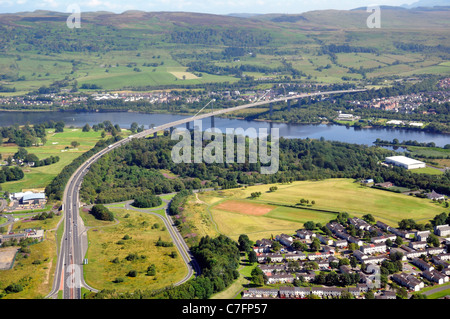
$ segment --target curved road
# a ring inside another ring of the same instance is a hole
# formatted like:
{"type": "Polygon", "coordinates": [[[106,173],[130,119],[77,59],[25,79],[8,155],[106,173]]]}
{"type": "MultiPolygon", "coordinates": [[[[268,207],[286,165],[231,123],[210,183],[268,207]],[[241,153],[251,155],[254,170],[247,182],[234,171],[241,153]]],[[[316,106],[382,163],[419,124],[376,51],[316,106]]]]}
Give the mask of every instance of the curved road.
{"type": "MultiPolygon", "coordinates": [[[[81,299],[81,286],[93,291],[97,291],[90,287],[84,282],[83,273],[83,259],[87,250],[87,236],[83,222],[79,215],[79,191],[84,177],[91,165],[101,158],[101,157],[114,149],[123,145],[135,138],[143,138],[154,135],[155,133],[194,121],[231,112],[262,105],[307,97],[334,94],[360,92],[366,89],[360,90],[348,90],[308,93],[271,100],[252,103],[219,110],[201,115],[199,115],[164,124],[154,128],[146,130],[112,144],[94,155],[80,166],[70,178],[64,192],[63,203],[62,209],[65,214],[65,228],[61,244],[60,255],[59,253],[53,288],[47,298],[55,298],[59,290],[63,289],[63,299],[81,299]]],[[[193,273],[195,264],[187,246],[178,231],[174,230],[174,240],[182,255],[186,260],[190,260],[187,265],[190,269],[189,273],[193,273]]]]}

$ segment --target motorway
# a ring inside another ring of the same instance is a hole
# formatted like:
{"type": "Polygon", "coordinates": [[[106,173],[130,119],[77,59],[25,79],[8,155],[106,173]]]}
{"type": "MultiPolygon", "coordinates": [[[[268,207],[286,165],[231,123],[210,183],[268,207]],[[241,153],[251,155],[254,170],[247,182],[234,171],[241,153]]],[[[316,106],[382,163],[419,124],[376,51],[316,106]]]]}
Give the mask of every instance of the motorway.
{"type": "MultiPolygon", "coordinates": [[[[79,201],[79,192],[83,179],[91,165],[97,161],[103,156],[109,152],[129,142],[135,138],[143,138],[154,135],[155,133],[185,124],[193,121],[262,105],[315,96],[334,94],[360,92],[366,90],[363,89],[359,90],[346,90],[311,93],[307,93],[265,101],[261,101],[215,111],[201,115],[199,115],[168,123],[141,132],[112,144],[91,157],[78,168],[69,180],[64,193],[62,209],[65,215],[65,228],[61,245],[53,287],[47,298],[56,298],[59,290],[63,289],[63,299],[81,299],[81,287],[97,292],[94,288],[90,287],[84,282],[83,269],[83,263],[87,248],[87,236],[85,227],[79,213],[80,204],[79,201]]],[[[171,236],[189,270],[188,275],[183,281],[187,280],[195,272],[199,273],[198,267],[189,249],[176,228],[174,227],[170,216],[166,216],[169,222],[167,228],[171,230],[171,236]]]]}

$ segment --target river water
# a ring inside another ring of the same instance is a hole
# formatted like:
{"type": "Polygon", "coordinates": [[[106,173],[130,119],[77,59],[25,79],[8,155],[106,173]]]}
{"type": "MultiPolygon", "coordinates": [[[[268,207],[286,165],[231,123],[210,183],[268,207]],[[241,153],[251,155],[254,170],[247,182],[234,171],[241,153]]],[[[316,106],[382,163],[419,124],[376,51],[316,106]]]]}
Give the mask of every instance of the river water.
{"type": "MultiPolygon", "coordinates": [[[[227,128],[244,128],[242,129],[254,128],[259,132],[259,128],[278,128],[280,136],[287,138],[307,138],[331,140],[351,143],[371,145],[378,138],[385,140],[391,141],[396,137],[399,141],[414,140],[427,143],[432,142],[441,147],[450,143],[450,135],[424,132],[420,131],[384,128],[376,128],[358,129],[337,125],[331,125],[321,124],[317,125],[309,124],[285,124],[256,121],[250,121],[235,119],[227,119],[215,118],[215,127],[225,132],[227,128]]],[[[166,114],[150,114],[126,112],[0,112],[0,126],[9,126],[14,124],[23,125],[27,123],[32,124],[38,124],[49,120],[58,121],[62,120],[66,123],[66,127],[74,126],[81,127],[87,123],[91,126],[107,120],[113,124],[117,124],[122,128],[129,128],[131,123],[135,122],[143,126],[147,129],[152,124],[157,126],[177,120],[186,118],[189,116],[166,114]]],[[[202,121],[202,130],[206,129],[210,127],[210,120],[206,119],[202,121]]]]}

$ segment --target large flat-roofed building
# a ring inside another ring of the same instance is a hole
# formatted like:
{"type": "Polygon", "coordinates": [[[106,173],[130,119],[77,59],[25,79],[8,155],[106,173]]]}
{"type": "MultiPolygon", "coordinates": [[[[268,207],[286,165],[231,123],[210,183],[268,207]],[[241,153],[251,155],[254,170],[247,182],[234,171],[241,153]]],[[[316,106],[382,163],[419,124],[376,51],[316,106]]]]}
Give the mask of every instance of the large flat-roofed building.
{"type": "Polygon", "coordinates": [[[386,157],[385,162],[388,164],[392,164],[396,166],[403,167],[407,169],[414,169],[427,167],[425,163],[414,159],[403,156],[392,156],[390,157],[386,157]]]}
{"type": "Polygon", "coordinates": [[[46,202],[46,198],[45,193],[36,193],[29,191],[25,192],[23,192],[10,194],[10,200],[15,202],[17,203],[19,207],[17,208],[23,208],[30,207],[33,205],[44,205],[46,202]]]}

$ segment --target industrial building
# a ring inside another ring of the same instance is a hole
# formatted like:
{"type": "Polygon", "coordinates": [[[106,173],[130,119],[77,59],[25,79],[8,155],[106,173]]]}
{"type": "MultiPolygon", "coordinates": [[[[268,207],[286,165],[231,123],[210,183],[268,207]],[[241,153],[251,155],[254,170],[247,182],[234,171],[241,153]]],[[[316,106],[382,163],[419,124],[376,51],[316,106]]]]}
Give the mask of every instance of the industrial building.
{"type": "Polygon", "coordinates": [[[414,159],[403,156],[392,156],[390,157],[386,157],[385,162],[388,164],[390,164],[408,169],[414,169],[427,167],[425,163],[414,159]]]}

